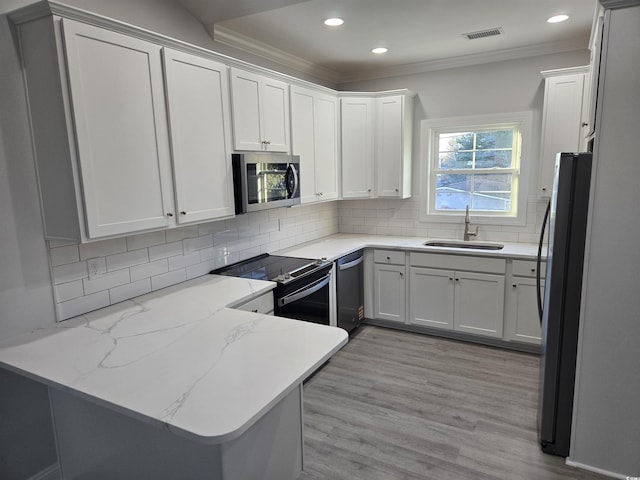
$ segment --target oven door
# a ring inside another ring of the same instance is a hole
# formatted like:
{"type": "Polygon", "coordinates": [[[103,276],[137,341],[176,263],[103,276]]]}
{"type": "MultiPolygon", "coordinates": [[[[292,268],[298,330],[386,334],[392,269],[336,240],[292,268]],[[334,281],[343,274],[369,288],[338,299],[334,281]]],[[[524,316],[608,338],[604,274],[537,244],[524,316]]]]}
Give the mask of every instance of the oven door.
{"type": "Polygon", "coordinates": [[[331,296],[332,274],[331,265],[284,285],[278,286],[275,292],[275,315],[327,325],[330,325],[331,296]]]}

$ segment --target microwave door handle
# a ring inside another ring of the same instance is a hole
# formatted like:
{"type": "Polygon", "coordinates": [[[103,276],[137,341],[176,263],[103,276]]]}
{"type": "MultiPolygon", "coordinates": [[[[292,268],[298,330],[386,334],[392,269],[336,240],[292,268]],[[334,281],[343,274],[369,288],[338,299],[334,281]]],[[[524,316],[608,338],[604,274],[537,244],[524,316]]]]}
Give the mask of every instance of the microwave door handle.
{"type": "Polygon", "coordinates": [[[284,297],[278,299],[278,306],[281,307],[306,297],[316,292],[324,287],[328,284],[330,280],[331,274],[329,274],[307,287],[305,287],[291,294],[284,297]]]}
{"type": "Polygon", "coordinates": [[[350,262],[339,265],[339,271],[343,271],[355,267],[363,262],[363,258],[362,256],[358,258],[357,259],[350,262]]]}
{"type": "Polygon", "coordinates": [[[288,198],[294,198],[298,192],[299,184],[299,179],[297,171],[293,164],[289,164],[287,168],[287,172],[288,172],[287,176],[291,175],[293,176],[291,184],[289,181],[287,178],[286,184],[287,186],[288,198]]]}

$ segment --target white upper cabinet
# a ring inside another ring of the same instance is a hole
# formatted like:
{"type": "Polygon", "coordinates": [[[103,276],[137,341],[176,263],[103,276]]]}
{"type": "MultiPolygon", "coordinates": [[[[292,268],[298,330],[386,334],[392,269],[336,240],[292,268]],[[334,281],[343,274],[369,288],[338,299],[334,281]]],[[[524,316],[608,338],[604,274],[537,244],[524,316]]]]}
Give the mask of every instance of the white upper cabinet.
{"type": "Polygon", "coordinates": [[[305,88],[292,86],[291,91],[292,148],[293,155],[300,155],[301,187],[301,203],[308,203],[329,200],[334,200],[338,198],[338,179],[337,145],[338,141],[337,122],[337,101],[336,97],[305,88]]]}
{"type": "Polygon", "coordinates": [[[341,98],[341,132],[342,198],[346,199],[361,198],[373,198],[373,160],[374,98],[355,97],[355,98],[341,98]]]}
{"type": "Polygon", "coordinates": [[[72,112],[86,225],[86,236],[90,239],[168,226],[172,222],[173,208],[169,151],[160,46],[124,35],[74,21],[63,20],[63,32],[72,112]]]}
{"type": "Polygon", "coordinates": [[[542,197],[550,196],[552,191],[556,156],[558,152],[577,152],[585,149],[584,128],[588,122],[586,105],[589,98],[587,86],[588,80],[588,67],[575,68],[541,72],[545,78],[542,132],[541,136],[540,163],[538,186],[538,195],[542,197]]]}
{"type": "Polygon", "coordinates": [[[190,54],[164,48],[164,58],[169,116],[169,125],[174,176],[177,219],[178,223],[212,220],[234,215],[233,186],[231,166],[230,131],[227,67],[222,64],[190,54]]]}
{"type": "Polygon", "coordinates": [[[234,149],[239,150],[285,152],[290,152],[289,127],[289,84],[231,67],[231,93],[234,149]]]}
{"type": "Polygon", "coordinates": [[[413,94],[409,93],[391,94],[384,92],[379,94],[361,95],[341,98],[342,164],[342,199],[384,197],[407,198],[411,196],[411,177],[413,94]]]}
{"type": "Polygon", "coordinates": [[[404,95],[395,95],[387,97],[377,98],[376,111],[377,120],[375,157],[376,173],[376,196],[381,197],[407,198],[411,196],[411,173],[413,97],[404,95]]]}

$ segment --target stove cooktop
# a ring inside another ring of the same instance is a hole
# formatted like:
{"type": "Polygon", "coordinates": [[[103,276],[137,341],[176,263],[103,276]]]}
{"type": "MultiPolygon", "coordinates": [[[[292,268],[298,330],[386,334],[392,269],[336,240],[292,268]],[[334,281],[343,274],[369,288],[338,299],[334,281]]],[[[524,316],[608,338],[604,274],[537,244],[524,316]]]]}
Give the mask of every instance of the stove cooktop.
{"type": "Polygon", "coordinates": [[[264,254],[259,256],[231,265],[214,270],[209,273],[213,274],[238,277],[252,279],[275,281],[282,283],[314,270],[327,264],[326,260],[317,260],[264,254]]]}

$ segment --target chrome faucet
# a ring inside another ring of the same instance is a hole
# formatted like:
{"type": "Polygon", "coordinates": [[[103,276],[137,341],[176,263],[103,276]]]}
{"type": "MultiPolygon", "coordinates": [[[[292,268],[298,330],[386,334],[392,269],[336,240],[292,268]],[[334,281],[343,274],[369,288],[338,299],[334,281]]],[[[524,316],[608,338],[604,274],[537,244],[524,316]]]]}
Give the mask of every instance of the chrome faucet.
{"type": "Polygon", "coordinates": [[[478,226],[475,227],[475,231],[470,230],[470,220],[469,207],[467,204],[466,209],[465,220],[464,241],[468,241],[473,237],[477,237],[478,233],[478,226]]]}

